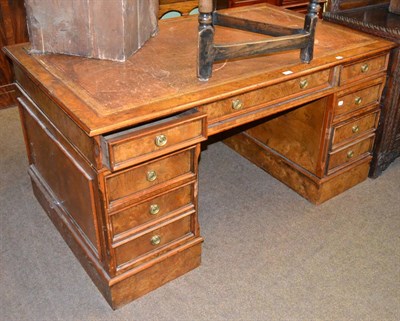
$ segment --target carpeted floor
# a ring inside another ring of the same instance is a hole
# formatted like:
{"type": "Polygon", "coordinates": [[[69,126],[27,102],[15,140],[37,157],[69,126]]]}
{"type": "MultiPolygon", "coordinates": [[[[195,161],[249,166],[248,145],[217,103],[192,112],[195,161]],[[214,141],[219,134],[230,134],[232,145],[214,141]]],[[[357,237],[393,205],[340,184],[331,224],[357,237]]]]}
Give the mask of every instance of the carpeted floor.
{"type": "Polygon", "coordinates": [[[57,320],[96,321],[132,320],[137,321],[241,320],[290,321],[400,321],[400,159],[396,160],[377,180],[370,179],[320,206],[314,206],[282,184],[220,143],[210,144],[202,154],[200,165],[200,187],[199,212],[202,234],[205,239],[201,267],[177,279],[116,311],[112,311],[84,271],[33,196],[27,173],[27,163],[17,109],[0,110],[0,321],[53,321],[57,320]]]}

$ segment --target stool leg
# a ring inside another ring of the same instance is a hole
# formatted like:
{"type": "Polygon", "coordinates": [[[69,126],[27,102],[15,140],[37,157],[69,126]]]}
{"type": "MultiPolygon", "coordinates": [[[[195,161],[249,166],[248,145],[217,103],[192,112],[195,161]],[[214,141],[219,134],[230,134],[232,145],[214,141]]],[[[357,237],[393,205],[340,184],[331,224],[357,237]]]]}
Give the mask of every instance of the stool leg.
{"type": "Polygon", "coordinates": [[[212,13],[213,13],[213,4],[212,0],[199,0],[199,14],[198,19],[199,23],[198,32],[198,65],[197,76],[199,80],[204,81],[208,81],[212,74],[212,69],[215,55],[214,50],[214,37],[215,29],[214,29],[212,13]]]}
{"type": "Polygon", "coordinates": [[[310,63],[313,58],[314,43],[316,24],[318,20],[318,12],[320,8],[319,4],[318,4],[317,0],[310,0],[310,1],[305,19],[304,30],[309,33],[308,41],[305,48],[301,49],[300,56],[301,61],[305,63],[310,63]]]}

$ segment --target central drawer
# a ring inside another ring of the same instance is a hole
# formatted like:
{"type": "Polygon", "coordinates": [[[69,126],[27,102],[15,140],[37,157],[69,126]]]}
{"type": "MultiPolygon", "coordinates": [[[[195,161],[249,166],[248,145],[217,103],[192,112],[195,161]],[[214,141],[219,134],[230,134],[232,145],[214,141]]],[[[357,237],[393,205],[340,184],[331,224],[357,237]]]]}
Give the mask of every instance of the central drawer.
{"type": "Polygon", "coordinates": [[[196,151],[197,146],[195,146],[157,159],[134,167],[111,174],[105,177],[106,195],[106,200],[109,208],[127,202],[131,199],[146,193],[153,192],[165,186],[182,180],[196,177],[196,169],[195,165],[196,151]]]}
{"type": "Polygon", "coordinates": [[[289,80],[278,84],[269,86],[225,99],[212,103],[204,105],[200,109],[208,115],[208,121],[210,125],[223,120],[239,116],[257,108],[264,107],[272,103],[276,103],[283,100],[286,100],[309,93],[313,91],[325,89],[330,87],[331,74],[331,70],[327,69],[308,75],[289,80]]]}

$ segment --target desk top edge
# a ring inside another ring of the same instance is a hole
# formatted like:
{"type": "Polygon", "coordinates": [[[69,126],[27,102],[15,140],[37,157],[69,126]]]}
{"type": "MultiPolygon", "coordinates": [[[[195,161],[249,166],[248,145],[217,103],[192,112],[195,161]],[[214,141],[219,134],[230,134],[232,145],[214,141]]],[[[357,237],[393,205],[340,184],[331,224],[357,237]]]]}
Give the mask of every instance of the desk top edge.
{"type": "MultiPolygon", "coordinates": [[[[49,57],[29,55],[25,50],[27,43],[8,47],[4,51],[37,85],[46,90],[47,94],[90,136],[98,135],[162,117],[192,108],[202,104],[214,101],[262,86],[266,86],[280,81],[296,77],[357,59],[390,50],[394,45],[390,42],[368,35],[356,32],[355,37],[365,42],[361,45],[353,46],[339,51],[345,58],[340,61],[334,59],[338,52],[327,54],[318,55],[309,65],[303,64],[299,61],[277,65],[273,68],[260,69],[256,72],[250,72],[234,79],[230,73],[230,77],[219,76],[207,83],[200,83],[196,78],[192,77],[193,84],[186,84],[190,90],[176,95],[167,94],[151,103],[133,106],[128,104],[115,113],[103,114],[93,106],[93,97],[81,95],[82,91],[69,79],[57,73],[51,63],[60,59],[82,62],[91,60],[89,64],[100,64],[104,66],[111,66],[113,62],[92,61],[93,59],[78,57],[65,57],[61,55],[55,55],[49,57]],[[288,68],[295,72],[289,76],[282,75],[282,71],[288,68]]],[[[257,10],[270,10],[274,16],[285,15],[290,16],[290,19],[302,19],[296,14],[288,15],[286,10],[261,6],[253,6],[256,7],[231,11],[248,13],[257,10]]],[[[257,64],[265,64],[266,59],[258,57],[247,60],[232,62],[238,66],[245,67],[246,63],[257,69],[257,64]]],[[[321,29],[348,32],[345,28],[318,20],[321,29]]],[[[174,22],[170,21],[162,25],[170,30],[178,25],[179,19],[174,22]]],[[[142,53],[152,50],[151,45],[141,49],[142,53]]],[[[276,54],[272,59],[279,59],[276,54]]],[[[154,38],[153,45],[158,41],[154,38]]],[[[190,45],[196,47],[196,43],[190,45]]]]}

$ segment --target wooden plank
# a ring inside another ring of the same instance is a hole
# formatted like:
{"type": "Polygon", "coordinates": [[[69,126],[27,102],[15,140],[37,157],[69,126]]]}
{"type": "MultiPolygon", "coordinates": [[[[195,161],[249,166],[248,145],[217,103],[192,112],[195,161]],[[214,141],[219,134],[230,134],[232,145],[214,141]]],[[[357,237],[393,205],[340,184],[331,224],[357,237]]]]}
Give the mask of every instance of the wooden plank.
{"type": "Polygon", "coordinates": [[[132,54],[142,47],[147,40],[157,32],[158,0],[129,0],[107,1],[72,0],[68,1],[48,0],[26,0],[27,18],[29,29],[32,52],[39,53],[59,53],[120,61],[124,61],[132,54]]]}

